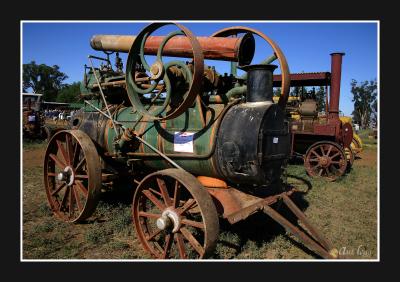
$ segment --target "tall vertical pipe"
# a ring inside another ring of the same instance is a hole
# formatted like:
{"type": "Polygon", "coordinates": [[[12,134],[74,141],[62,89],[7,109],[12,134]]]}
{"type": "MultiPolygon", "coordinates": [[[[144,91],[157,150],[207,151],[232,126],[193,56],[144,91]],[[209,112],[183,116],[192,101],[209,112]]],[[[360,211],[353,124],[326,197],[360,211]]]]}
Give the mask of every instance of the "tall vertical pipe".
{"type": "Polygon", "coordinates": [[[339,116],[339,111],[340,91],[341,77],[342,57],[346,54],[344,53],[336,52],[338,53],[331,53],[331,80],[330,95],[329,110],[329,114],[330,118],[338,118],[339,116]]]}

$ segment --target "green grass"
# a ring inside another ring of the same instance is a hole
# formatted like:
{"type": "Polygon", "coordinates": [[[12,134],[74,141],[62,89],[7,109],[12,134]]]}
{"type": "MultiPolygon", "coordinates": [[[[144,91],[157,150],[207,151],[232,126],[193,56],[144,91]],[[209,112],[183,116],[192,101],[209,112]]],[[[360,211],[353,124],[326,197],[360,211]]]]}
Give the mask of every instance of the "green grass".
{"type": "Polygon", "coordinates": [[[23,150],[30,150],[39,149],[45,146],[46,146],[46,142],[42,140],[36,140],[24,139],[23,142],[23,150]]]}
{"type": "MultiPolygon", "coordinates": [[[[23,166],[23,257],[29,259],[151,259],[143,249],[137,238],[131,222],[131,199],[125,200],[103,197],[93,217],[84,224],[70,224],[64,223],[55,218],[47,204],[45,192],[43,187],[42,170],[40,166],[23,166]]],[[[317,227],[325,237],[329,239],[337,249],[352,252],[350,258],[360,259],[365,258],[369,259],[377,257],[377,192],[376,145],[368,144],[364,149],[360,159],[355,161],[353,169],[341,179],[333,183],[311,178],[306,175],[303,165],[288,165],[288,182],[303,192],[292,198],[305,213],[313,225],[317,227]],[[361,245],[363,252],[356,254],[361,245]]],[[[257,213],[245,220],[232,225],[221,219],[220,224],[220,235],[212,258],[217,259],[316,259],[315,255],[306,249],[299,241],[262,213],[257,213]]],[[[290,215],[287,211],[281,210],[286,217],[290,215]]],[[[39,149],[44,147],[38,144],[39,149]]]]}
{"type": "Polygon", "coordinates": [[[370,129],[363,129],[365,130],[361,130],[357,133],[362,140],[363,144],[368,145],[376,145],[378,141],[379,140],[372,137],[371,138],[372,132],[372,130],[370,129]]]}

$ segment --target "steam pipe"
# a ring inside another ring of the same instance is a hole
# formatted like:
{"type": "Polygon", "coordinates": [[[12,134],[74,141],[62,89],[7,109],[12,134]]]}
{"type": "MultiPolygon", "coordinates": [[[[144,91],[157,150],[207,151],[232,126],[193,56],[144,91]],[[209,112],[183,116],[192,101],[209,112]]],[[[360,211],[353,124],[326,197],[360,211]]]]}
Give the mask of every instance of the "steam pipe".
{"type": "Polygon", "coordinates": [[[342,57],[346,54],[344,53],[337,52],[335,53],[331,53],[331,82],[330,93],[329,112],[329,116],[332,118],[338,118],[339,116],[339,109],[340,93],[341,75],[342,61],[342,57]]]}
{"type": "MultiPolygon", "coordinates": [[[[231,61],[237,62],[241,65],[246,65],[250,63],[254,55],[255,47],[255,41],[253,35],[248,33],[242,37],[234,38],[212,37],[197,37],[198,40],[203,50],[204,58],[209,59],[231,61]]],[[[94,50],[105,51],[129,52],[130,49],[136,37],[137,36],[115,35],[95,35],[91,38],[90,45],[94,50]]],[[[178,37],[174,37],[169,40],[163,50],[163,55],[167,56],[191,58],[193,56],[192,49],[189,38],[180,36],[178,37]]],[[[159,47],[164,38],[163,36],[149,36],[146,41],[144,52],[149,55],[156,55],[159,47]]]]}

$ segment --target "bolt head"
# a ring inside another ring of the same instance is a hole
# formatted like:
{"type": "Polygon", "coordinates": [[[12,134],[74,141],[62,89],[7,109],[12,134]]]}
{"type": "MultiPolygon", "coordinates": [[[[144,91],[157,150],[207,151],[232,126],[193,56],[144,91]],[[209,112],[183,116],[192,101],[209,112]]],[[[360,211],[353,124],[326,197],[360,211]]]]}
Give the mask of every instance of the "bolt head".
{"type": "Polygon", "coordinates": [[[63,181],[64,179],[64,173],[60,172],[57,176],[57,178],[59,181],[63,181]]]}

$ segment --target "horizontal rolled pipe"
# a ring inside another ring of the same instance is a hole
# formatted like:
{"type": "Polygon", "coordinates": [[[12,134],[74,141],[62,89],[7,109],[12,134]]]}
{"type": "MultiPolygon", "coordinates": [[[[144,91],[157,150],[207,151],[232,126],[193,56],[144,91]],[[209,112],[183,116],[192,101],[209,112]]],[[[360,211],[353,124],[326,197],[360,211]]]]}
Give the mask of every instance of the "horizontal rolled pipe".
{"type": "MultiPolygon", "coordinates": [[[[237,62],[241,65],[245,65],[250,64],[254,55],[255,47],[255,41],[253,35],[249,33],[241,37],[234,38],[214,37],[196,37],[202,48],[205,60],[206,59],[232,61],[237,62]]],[[[94,50],[105,51],[111,51],[127,53],[130,49],[136,37],[137,36],[117,35],[95,35],[91,38],[90,45],[94,50]]],[[[191,45],[189,38],[182,36],[175,36],[169,40],[164,48],[163,53],[166,56],[191,58],[193,55],[191,45]]],[[[159,46],[164,38],[163,36],[149,36],[146,41],[144,52],[148,55],[156,55],[159,46]]]]}

